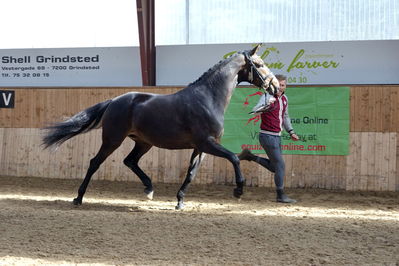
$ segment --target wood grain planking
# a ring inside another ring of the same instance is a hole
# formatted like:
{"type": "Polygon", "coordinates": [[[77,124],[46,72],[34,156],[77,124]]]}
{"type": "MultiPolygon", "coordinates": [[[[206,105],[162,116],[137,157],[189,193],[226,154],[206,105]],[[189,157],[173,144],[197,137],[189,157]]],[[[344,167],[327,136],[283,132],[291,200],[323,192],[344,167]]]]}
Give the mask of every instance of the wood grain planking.
{"type": "Polygon", "coordinates": [[[360,137],[361,141],[361,152],[360,171],[360,180],[359,189],[362,190],[367,190],[367,183],[368,167],[369,159],[368,140],[368,132],[363,132],[360,137]]]}
{"type": "Polygon", "coordinates": [[[314,168],[314,167],[316,164],[315,158],[313,155],[309,155],[306,157],[308,157],[306,162],[307,162],[306,166],[305,179],[306,186],[310,188],[314,188],[318,185],[316,185],[315,175],[317,174],[314,168]]]}
{"type": "Polygon", "coordinates": [[[232,170],[233,169],[229,168],[230,162],[223,158],[216,158],[215,161],[218,166],[218,172],[221,179],[220,182],[222,182],[224,184],[231,184],[232,182],[232,170]]]}
{"type": "Polygon", "coordinates": [[[356,183],[355,190],[360,190],[361,188],[361,184],[362,176],[361,178],[362,156],[361,157],[362,149],[362,134],[363,133],[359,132],[354,133],[357,135],[356,140],[356,148],[355,146],[357,157],[356,155],[355,162],[355,169],[356,183]]]}
{"type": "Polygon", "coordinates": [[[283,155],[283,158],[285,162],[285,175],[284,179],[285,187],[290,188],[292,187],[292,155],[283,155]]]}
{"type": "MultiPolygon", "coordinates": [[[[87,89],[79,88],[53,89],[49,88],[43,89],[18,89],[18,97],[24,97],[18,104],[23,106],[17,110],[12,110],[7,116],[4,111],[11,111],[4,109],[0,109],[0,117],[6,119],[1,119],[0,124],[13,130],[12,126],[19,126],[18,123],[26,123],[20,128],[30,128],[29,124],[36,123],[34,127],[38,127],[57,118],[62,118],[70,112],[72,114],[100,101],[110,97],[111,94],[121,94],[131,89],[110,88],[112,89],[97,88],[87,89]],[[77,108],[72,106],[77,102],[78,109],[72,113],[70,109],[77,108]]],[[[389,126],[388,131],[397,134],[398,126],[399,86],[385,86],[381,87],[371,86],[353,86],[351,89],[351,120],[356,119],[351,124],[351,131],[358,130],[366,132],[385,132],[389,126]],[[362,112],[358,110],[359,105],[365,107],[370,105],[374,105],[374,107],[367,109],[366,122],[361,119],[362,112]],[[368,95],[364,91],[365,87],[368,91],[368,95]],[[367,99],[367,104],[363,103],[367,99]]],[[[36,153],[33,155],[27,155],[28,161],[26,164],[19,162],[20,167],[29,167],[29,170],[15,168],[17,161],[26,158],[20,154],[13,154],[14,150],[10,151],[6,147],[2,147],[2,153],[4,158],[4,151],[13,158],[6,158],[3,164],[14,165],[12,168],[7,167],[8,171],[18,171],[17,175],[23,172],[30,174],[35,173],[46,173],[46,167],[52,164],[51,173],[47,172],[48,176],[57,174],[57,167],[61,167],[59,176],[72,176],[66,172],[67,165],[62,165],[60,161],[64,156],[68,157],[70,150],[62,150],[67,154],[48,155],[48,163],[43,165],[44,156],[36,156],[40,153],[37,148],[28,149],[28,153],[36,153]],[[56,163],[51,162],[50,157],[52,161],[57,157],[56,163]]],[[[377,179],[379,167],[383,168],[382,164],[378,161],[378,155],[377,140],[375,140],[377,146],[373,148],[367,148],[367,153],[375,154],[374,160],[371,161],[371,165],[367,170],[364,176],[360,175],[362,180],[366,177],[369,191],[373,186],[374,181],[374,187],[379,190],[380,185],[379,181],[384,181],[384,175],[381,176],[381,180],[377,179]],[[375,178],[370,175],[369,171],[374,171],[375,178]]],[[[219,177],[213,175],[217,171],[224,174],[224,183],[234,182],[234,175],[228,174],[233,172],[229,164],[225,163],[225,167],[216,167],[215,159],[208,162],[212,164],[213,172],[211,176],[207,175],[206,177],[213,182],[219,182],[219,177]]],[[[395,158],[393,163],[389,160],[391,172],[394,176],[393,186],[397,189],[398,185],[398,172],[396,168],[398,163],[398,148],[396,143],[396,146],[389,156],[394,156],[395,158]]],[[[343,169],[339,159],[335,160],[329,161],[327,166],[331,166],[325,175],[338,175],[343,169]]],[[[290,176],[293,182],[301,183],[301,178],[305,178],[307,185],[314,185],[314,173],[311,178],[302,174],[298,180],[294,166],[290,171],[287,166],[287,172],[291,171],[290,176]]],[[[30,139],[24,139],[29,137],[19,135],[17,142],[21,142],[17,146],[22,144],[30,146],[30,139]]],[[[261,185],[260,182],[260,174],[251,177],[251,184],[261,185]]],[[[139,88],[138,91],[146,91],[157,92],[157,88],[139,88]]],[[[301,155],[293,157],[297,162],[301,163],[303,159],[301,155]]],[[[272,186],[272,178],[268,178],[264,185],[268,186],[272,186]]],[[[342,177],[338,177],[337,184],[339,188],[342,181],[342,177]]],[[[120,173],[121,165],[112,165],[112,167],[116,167],[120,173]]],[[[360,163],[363,158],[370,160],[360,153],[360,163]]],[[[349,172],[347,163],[345,163],[345,173],[349,172]]],[[[361,152],[364,148],[363,142],[359,145],[361,152]]],[[[362,170],[361,167],[355,167],[354,172],[362,170]]],[[[258,168],[259,170],[254,172],[262,172],[262,168],[258,168]]],[[[303,168],[310,167],[311,163],[303,168]]],[[[354,187],[355,177],[352,181],[354,187]]],[[[265,171],[266,175],[272,175],[265,171]]],[[[320,155],[313,158],[320,158],[320,155]]],[[[81,144],[78,139],[77,143],[81,144]]],[[[389,148],[393,149],[390,145],[389,148]]],[[[80,147],[78,147],[80,153],[80,147]]]]}
{"type": "Polygon", "coordinates": [[[335,181],[334,165],[333,160],[333,156],[326,156],[325,161],[325,170],[327,174],[326,175],[324,186],[327,189],[332,189],[334,185],[335,181]]]}
{"type": "Polygon", "coordinates": [[[166,150],[164,149],[157,148],[158,152],[158,182],[166,183],[167,179],[165,175],[166,175],[165,162],[166,150]]]}
{"type": "Polygon", "coordinates": [[[2,159],[3,170],[2,174],[5,175],[10,175],[9,170],[9,164],[11,152],[9,151],[12,146],[12,144],[9,140],[10,134],[16,134],[15,129],[12,129],[6,128],[3,133],[3,137],[2,154],[3,154],[2,159]]]}
{"type": "Polygon", "coordinates": [[[291,178],[291,187],[298,187],[299,182],[298,179],[298,175],[299,173],[297,168],[296,167],[298,164],[298,156],[296,155],[291,155],[291,178]]]}
{"type": "Polygon", "coordinates": [[[365,87],[364,87],[359,90],[359,95],[356,100],[356,107],[357,105],[356,114],[356,121],[357,125],[355,131],[368,131],[370,126],[370,119],[368,115],[369,114],[368,109],[369,88],[365,87]]]}
{"type": "Polygon", "coordinates": [[[376,94],[375,87],[371,86],[367,88],[368,90],[367,109],[367,114],[369,122],[367,129],[367,131],[372,132],[376,131],[376,122],[375,118],[376,108],[375,101],[376,103],[376,94]]]}
{"type": "Polygon", "coordinates": [[[346,160],[345,156],[336,156],[337,158],[336,164],[337,168],[336,167],[338,178],[338,189],[346,189],[345,183],[346,183],[345,177],[346,169],[346,160]]]}
{"type": "MultiPolygon", "coordinates": [[[[355,132],[351,133],[350,154],[346,159],[342,156],[323,156],[327,163],[325,166],[321,165],[319,156],[307,156],[305,162],[301,155],[285,156],[285,161],[290,161],[286,158],[296,158],[296,162],[308,165],[300,169],[293,167],[293,173],[299,170],[305,173],[311,170],[311,178],[306,180],[306,187],[343,188],[343,181],[332,182],[324,185],[323,180],[331,180],[337,177],[346,176],[346,184],[351,180],[352,184],[345,187],[349,190],[355,189],[386,190],[389,186],[391,190],[395,190],[397,185],[396,177],[397,169],[396,157],[397,149],[396,133],[355,132]],[[313,169],[316,162],[319,168],[313,169]],[[367,148],[375,146],[371,151],[367,148]],[[376,142],[372,145],[368,145],[372,142],[376,142]],[[363,183],[366,177],[366,184],[363,183]],[[371,154],[375,154],[374,158],[371,154]],[[324,176],[320,175],[324,172],[324,176]]],[[[39,148],[40,129],[2,129],[2,144],[1,148],[2,164],[1,168],[2,174],[47,176],[54,178],[75,178],[82,179],[87,169],[89,161],[97,151],[98,147],[93,147],[100,144],[101,131],[95,131],[79,136],[68,141],[55,152],[47,150],[43,151],[39,148]],[[84,166],[84,170],[77,170],[78,161],[86,160],[87,165],[84,166]],[[5,163],[7,169],[3,170],[5,163]],[[84,149],[90,146],[94,148],[84,149]],[[68,158],[74,158],[72,162],[68,158]],[[80,174],[73,174],[80,171],[80,174]],[[85,150],[87,155],[83,155],[85,150]],[[6,154],[7,158],[2,158],[6,154]],[[22,167],[27,169],[17,168],[22,167]]],[[[245,169],[244,163],[248,163],[248,167],[255,169],[256,179],[263,181],[256,185],[270,187],[274,186],[273,174],[259,165],[249,162],[242,162],[244,173],[245,169]]],[[[177,157],[166,166],[170,169],[175,166],[174,171],[165,171],[166,178],[172,183],[181,182],[185,173],[187,166],[179,166],[176,161],[183,161],[177,157]],[[178,178],[172,173],[178,171],[178,178]]],[[[119,169],[124,168],[129,171],[122,163],[124,156],[130,150],[130,146],[125,152],[122,148],[115,153],[115,162],[109,161],[112,166],[119,169]]],[[[216,166],[227,160],[219,158],[219,162],[215,163],[216,157],[210,155],[213,170],[208,173],[212,174],[212,183],[220,182],[215,174],[218,170],[216,166]]],[[[109,180],[115,180],[119,178],[117,172],[113,170],[102,178],[109,180]]],[[[221,182],[225,184],[234,184],[234,175],[232,170],[227,183],[225,175],[221,182]]],[[[226,172],[227,168],[232,168],[230,163],[223,165],[222,172],[226,172]]],[[[178,154],[183,151],[164,151],[178,154]]],[[[186,150],[186,162],[190,151],[186,150]]],[[[198,181],[208,183],[207,179],[198,181]]],[[[153,162],[153,156],[149,157],[150,161],[153,162]]],[[[127,180],[126,176],[121,180],[127,180]]]]}
{"type": "Polygon", "coordinates": [[[357,100],[359,93],[358,94],[359,88],[357,87],[351,87],[350,90],[350,103],[349,101],[350,107],[350,112],[349,110],[350,120],[349,126],[350,128],[350,132],[356,131],[356,126],[358,122],[357,122],[358,120],[356,116],[357,114],[357,100]]]}
{"type": "Polygon", "coordinates": [[[316,156],[312,155],[311,160],[310,172],[311,186],[313,188],[320,188],[320,181],[322,178],[323,165],[325,165],[325,156],[316,156]]]}
{"type": "Polygon", "coordinates": [[[395,169],[396,173],[395,190],[393,191],[399,191],[399,160],[399,133],[396,133],[396,160],[395,169]]]}
{"type": "Polygon", "coordinates": [[[350,133],[349,150],[349,154],[346,158],[346,184],[345,186],[346,190],[354,190],[354,180],[356,176],[355,167],[356,167],[355,163],[357,154],[356,149],[356,139],[357,133],[350,133]]]}
{"type": "Polygon", "coordinates": [[[151,167],[149,173],[150,178],[152,179],[154,183],[159,182],[160,182],[158,171],[159,159],[158,148],[154,147],[148,152],[148,155],[146,154],[145,156],[149,156],[151,159],[151,167]]]}
{"type": "MultiPolygon", "coordinates": [[[[135,91],[168,94],[175,92],[182,88],[171,88],[134,87],[130,88],[15,88],[17,105],[15,109],[2,109],[0,113],[1,118],[0,123],[1,127],[20,127],[29,128],[42,126],[44,122],[53,121],[53,118],[59,118],[65,116],[65,114],[73,114],[94,104],[130,91],[135,91]],[[68,104],[60,104],[65,101],[68,104]]],[[[350,106],[351,110],[350,117],[352,122],[350,126],[351,131],[367,131],[386,130],[389,125],[391,131],[399,131],[398,119],[399,91],[399,86],[364,86],[352,86],[350,90],[350,106]],[[383,115],[384,121],[375,119],[379,114],[383,115]]]]}
{"type": "Polygon", "coordinates": [[[325,177],[326,172],[325,167],[326,169],[326,163],[327,157],[325,156],[316,156],[314,157],[315,161],[315,174],[316,184],[315,184],[317,188],[323,188],[325,187],[326,179],[326,175],[325,177]]]}
{"type": "Polygon", "coordinates": [[[391,116],[390,125],[390,132],[399,132],[399,87],[389,87],[390,103],[390,112],[391,116]]]}
{"type": "Polygon", "coordinates": [[[37,166],[36,151],[39,152],[43,152],[42,140],[42,136],[43,132],[42,133],[40,129],[30,128],[29,129],[29,143],[30,143],[28,159],[28,168],[29,166],[28,176],[34,177],[39,176],[37,172],[37,166]]]}
{"type": "Polygon", "coordinates": [[[382,95],[380,119],[381,119],[381,131],[383,132],[387,132],[391,131],[392,118],[393,114],[391,112],[391,105],[392,103],[390,94],[391,90],[388,86],[388,88],[383,87],[385,88],[382,88],[382,95]]]}
{"type": "MultiPolygon", "coordinates": [[[[5,168],[4,160],[5,156],[4,152],[5,148],[4,146],[5,140],[4,142],[4,137],[5,131],[8,129],[2,128],[0,126],[0,173],[3,173],[5,168]]],[[[1,119],[1,114],[0,117],[1,119]]]]}
{"type": "Polygon", "coordinates": [[[376,176],[375,169],[376,165],[375,160],[376,160],[375,147],[375,135],[377,135],[373,132],[368,132],[367,135],[368,139],[366,144],[363,145],[367,145],[368,152],[367,157],[368,162],[367,165],[367,186],[366,190],[375,190],[375,182],[376,176]]]}
{"type": "Polygon", "coordinates": [[[16,161],[13,162],[16,168],[16,172],[18,176],[27,176],[27,171],[28,153],[28,149],[27,151],[28,145],[27,140],[26,129],[20,128],[19,130],[18,128],[18,133],[14,138],[16,142],[18,145],[15,150],[16,155],[15,157],[16,161]]]}
{"type": "Polygon", "coordinates": [[[319,179],[319,187],[322,188],[327,188],[327,184],[331,184],[331,177],[328,172],[327,169],[329,158],[329,156],[321,156],[320,163],[319,161],[321,170],[319,179]]]}
{"type": "Polygon", "coordinates": [[[383,109],[385,109],[382,104],[383,104],[384,97],[383,88],[380,86],[376,86],[374,89],[375,95],[374,93],[375,100],[374,105],[375,103],[374,110],[376,112],[374,112],[375,128],[373,131],[378,132],[382,132],[383,130],[383,124],[382,120],[385,118],[382,115],[383,109]]]}
{"type": "Polygon", "coordinates": [[[389,136],[389,145],[388,156],[389,160],[388,175],[388,190],[391,191],[396,191],[398,187],[398,179],[397,174],[398,170],[397,169],[397,160],[398,152],[397,133],[390,133],[389,136]]]}
{"type": "MultiPolygon", "coordinates": [[[[213,161],[214,163],[214,174],[216,177],[216,184],[225,184],[226,175],[225,166],[224,161],[223,163],[223,158],[217,157],[215,157],[213,161]]],[[[186,153],[183,153],[183,158],[186,158],[186,165],[188,166],[190,156],[191,155],[185,152],[186,153]]],[[[184,168],[185,167],[182,167],[182,171],[184,168]]],[[[244,171],[243,174],[245,174],[244,171]]]]}
{"type": "Polygon", "coordinates": [[[374,150],[375,158],[375,166],[374,185],[375,183],[374,189],[375,191],[379,191],[383,190],[384,185],[385,181],[383,169],[384,154],[383,147],[383,134],[382,132],[378,132],[376,133],[375,134],[375,146],[374,150]]]}
{"type": "Polygon", "coordinates": [[[389,168],[390,160],[389,156],[390,144],[390,133],[384,133],[382,139],[383,137],[383,156],[382,173],[384,176],[384,182],[381,184],[382,186],[381,190],[385,190],[384,191],[388,190],[389,186],[389,168]]]}

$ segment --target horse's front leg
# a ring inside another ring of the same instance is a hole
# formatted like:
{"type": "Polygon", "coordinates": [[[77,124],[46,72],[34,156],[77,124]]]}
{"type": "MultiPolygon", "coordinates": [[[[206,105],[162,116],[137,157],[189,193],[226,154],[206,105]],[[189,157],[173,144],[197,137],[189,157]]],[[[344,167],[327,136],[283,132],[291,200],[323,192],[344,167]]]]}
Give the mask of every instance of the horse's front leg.
{"type": "Polygon", "coordinates": [[[235,154],[228,150],[218,143],[217,143],[215,139],[211,137],[212,138],[209,138],[207,142],[203,143],[201,146],[200,150],[203,152],[214,155],[220,157],[225,158],[231,162],[234,168],[235,174],[236,183],[237,187],[234,189],[233,194],[236,198],[240,198],[243,193],[243,189],[245,182],[245,180],[241,172],[240,166],[240,162],[239,158],[235,154]]]}
{"type": "Polygon", "coordinates": [[[188,186],[194,178],[196,174],[201,162],[205,156],[205,154],[201,153],[200,153],[195,149],[192,154],[191,156],[190,163],[185,179],[177,194],[177,198],[178,202],[176,207],[176,210],[180,210],[184,208],[184,199],[185,193],[188,187],[188,186]]]}

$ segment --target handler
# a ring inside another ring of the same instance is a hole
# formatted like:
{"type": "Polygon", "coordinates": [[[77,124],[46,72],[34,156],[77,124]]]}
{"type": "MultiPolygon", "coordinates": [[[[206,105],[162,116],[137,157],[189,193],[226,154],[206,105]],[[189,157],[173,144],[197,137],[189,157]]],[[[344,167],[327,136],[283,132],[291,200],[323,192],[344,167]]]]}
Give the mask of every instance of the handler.
{"type": "Polygon", "coordinates": [[[274,173],[274,180],[276,187],[277,196],[276,201],[282,203],[295,203],[296,200],[289,198],[284,192],[285,163],[282,155],[281,144],[281,133],[284,128],[290,135],[292,140],[297,141],[299,138],[294,131],[288,113],[288,97],[284,94],[287,86],[287,78],[283,75],[276,75],[276,77],[279,81],[280,89],[277,95],[277,99],[273,96],[269,94],[263,94],[251,113],[260,113],[261,120],[259,140],[269,159],[254,155],[248,149],[244,149],[238,156],[240,160],[244,160],[253,161],[261,165],[274,173]]]}

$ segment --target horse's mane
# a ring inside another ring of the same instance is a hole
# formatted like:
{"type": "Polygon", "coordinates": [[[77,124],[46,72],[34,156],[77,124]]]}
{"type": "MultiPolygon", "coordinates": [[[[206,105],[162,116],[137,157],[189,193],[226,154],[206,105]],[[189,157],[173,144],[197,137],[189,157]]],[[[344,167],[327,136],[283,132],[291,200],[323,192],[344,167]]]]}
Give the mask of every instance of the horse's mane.
{"type": "Polygon", "coordinates": [[[208,81],[208,77],[216,71],[224,66],[229,63],[240,53],[234,53],[234,54],[220,61],[201,75],[198,79],[188,85],[187,87],[190,87],[198,85],[206,81],[208,81]]]}

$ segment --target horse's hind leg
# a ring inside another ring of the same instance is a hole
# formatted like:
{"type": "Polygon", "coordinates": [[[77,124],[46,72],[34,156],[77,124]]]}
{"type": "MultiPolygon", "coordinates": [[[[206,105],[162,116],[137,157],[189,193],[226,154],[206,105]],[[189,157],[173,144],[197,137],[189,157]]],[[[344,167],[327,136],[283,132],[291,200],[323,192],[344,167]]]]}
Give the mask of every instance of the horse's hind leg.
{"type": "Polygon", "coordinates": [[[133,149],[129,154],[124,160],[124,164],[132,170],[140,179],[145,187],[144,191],[148,198],[152,200],[153,194],[153,188],[151,180],[142,170],[138,165],[138,163],[141,157],[147,152],[151,149],[152,145],[140,142],[136,142],[136,143],[133,149]]]}
{"type": "Polygon", "coordinates": [[[180,209],[184,208],[184,201],[183,203],[185,193],[187,188],[190,183],[194,178],[196,174],[200,164],[203,159],[205,155],[205,154],[202,153],[195,149],[192,154],[191,157],[190,161],[190,165],[187,172],[186,177],[182,185],[177,194],[178,204],[177,202],[176,210],[180,210],[180,209]]]}
{"type": "Polygon", "coordinates": [[[119,147],[123,140],[122,138],[122,141],[112,142],[104,142],[104,139],[100,149],[96,156],[94,157],[90,160],[90,164],[85,177],[82,183],[79,188],[77,198],[74,199],[73,202],[74,205],[78,205],[82,204],[82,200],[85,193],[88,185],[93,174],[97,171],[100,166],[105,160],[113,151],[119,147]]]}

